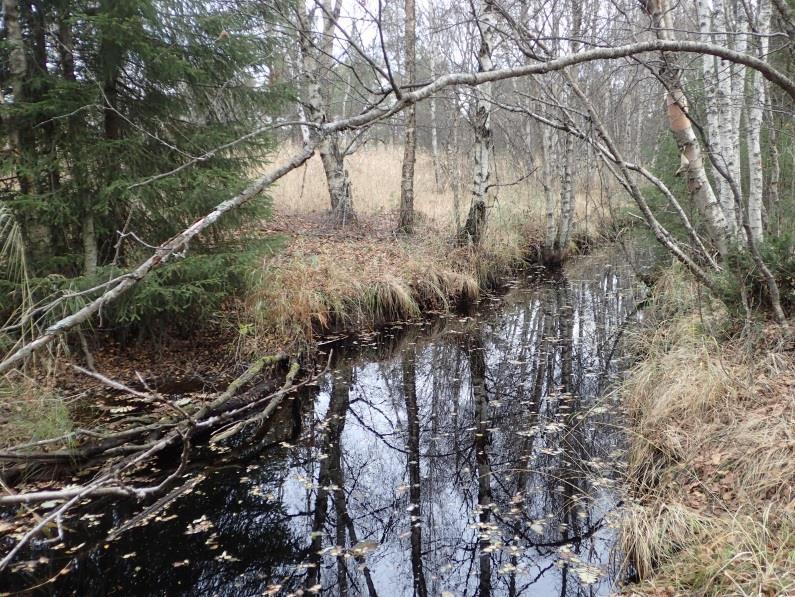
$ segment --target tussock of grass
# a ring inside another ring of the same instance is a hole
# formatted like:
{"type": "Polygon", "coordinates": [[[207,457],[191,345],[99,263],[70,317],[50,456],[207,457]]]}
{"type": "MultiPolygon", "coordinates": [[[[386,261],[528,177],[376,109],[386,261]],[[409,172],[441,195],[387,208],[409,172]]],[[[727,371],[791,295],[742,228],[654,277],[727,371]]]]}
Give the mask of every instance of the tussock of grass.
{"type": "Polygon", "coordinates": [[[0,383],[0,447],[4,447],[61,436],[72,430],[72,423],[68,409],[64,401],[46,389],[29,381],[11,383],[6,380],[0,383]]]}
{"type": "Polygon", "coordinates": [[[286,251],[277,255],[264,264],[257,290],[251,294],[244,311],[253,318],[255,331],[251,336],[257,344],[275,342],[282,348],[301,348],[311,342],[317,333],[342,328],[366,328],[392,321],[417,318],[426,310],[448,310],[460,302],[477,301],[484,283],[479,277],[479,265],[467,252],[428,234],[410,238],[322,239],[305,236],[296,237],[286,251]]]}
{"type": "Polygon", "coordinates": [[[628,472],[629,502],[622,525],[622,551],[643,582],[632,590],[645,595],[661,590],[686,595],[774,595],[795,593],[795,434],[795,360],[791,354],[766,345],[764,337],[737,339],[718,331],[720,340],[711,335],[725,318],[725,312],[712,310],[713,305],[697,305],[697,291],[676,267],[657,287],[648,325],[639,332],[638,346],[646,355],[627,380],[622,390],[632,423],[628,472]]]}

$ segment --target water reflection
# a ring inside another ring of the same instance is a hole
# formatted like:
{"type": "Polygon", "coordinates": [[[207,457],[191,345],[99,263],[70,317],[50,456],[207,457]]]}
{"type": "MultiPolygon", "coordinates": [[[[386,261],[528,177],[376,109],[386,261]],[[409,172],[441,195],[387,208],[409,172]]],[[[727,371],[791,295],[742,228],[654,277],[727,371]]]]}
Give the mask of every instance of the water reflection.
{"type": "MultiPolygon", "coordinates": [[[[479,317],[454,317],[390,332],[375,340],[361,339],[359,349],[338,358],[334,369],[318,385],[285,405],[277,428],[266,443],[282,443],[255,456],[209,472],[191,495],[181,498],[155,520],[131,530],[109,545],[94,537],[111,520],[124,520],[132,505],[112,505],[102,519],[75,522],[71,543],[86,542],[70,571],[55,583],[56,593],[102,594],[117,591],[138,594],[254,595],[271,594],[373,595],[608,595],[612,581],[606,570],[613,537],[609,515],[618,498],[613,484],[623,442],[608,404],[600,398],[621,366],[616,350],[617,335],[642,292],[627,271],[606,257],[588,257],[555,278],[542,281],[521,280],[492,308],[485,308],[479,317]]],[[[67,559],[52,563],[56,573],[67,559]]]]}

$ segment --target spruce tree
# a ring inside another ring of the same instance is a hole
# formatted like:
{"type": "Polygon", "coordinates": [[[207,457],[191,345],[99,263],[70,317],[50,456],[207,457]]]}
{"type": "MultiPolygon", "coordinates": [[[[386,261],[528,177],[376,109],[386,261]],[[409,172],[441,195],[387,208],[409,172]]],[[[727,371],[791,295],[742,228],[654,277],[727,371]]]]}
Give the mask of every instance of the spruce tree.
{"type": "MultiPolygon", "coordinates": [[[[271,140],[263,136],[250,138],[166,177],[157,178],[249,133],[278,109],[285,90],[269,83],[269,73],[276,54],[268,39],[269,16],[259,1],[243,0],[208,2],[201,0],[3,0],[4,24],[0,60],[0,88],[2,92],[2,203],[16,216],[24,235],[29,267],[39,276],[91,277],[109,267],[124,268],[244,185],[252,170],[266,159],[271,140]]],[[[251,215],[252,207],[224,223],[228,229],[251,215]]],[[[206,244],[216,246],[226,233],[220,228],[206,244]]]]}

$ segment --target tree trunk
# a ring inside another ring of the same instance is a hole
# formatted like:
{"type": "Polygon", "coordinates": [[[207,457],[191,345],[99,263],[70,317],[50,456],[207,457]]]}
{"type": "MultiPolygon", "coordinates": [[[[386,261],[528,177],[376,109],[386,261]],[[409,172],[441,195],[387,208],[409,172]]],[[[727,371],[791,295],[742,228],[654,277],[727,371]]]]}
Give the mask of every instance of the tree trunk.
{"type": "MultiPolygon", "coordinates": [[[[17,0],[3,0],[4,15],[6,35],[6,43],[8,47],[8,69],[14,103],[22,102],[24,95],[24,84],[27,72],[27,66],[24,41],[20,24],[17,0]]],[[[19,128],[13,118],[8,126],[11,144],[14,151],[19,151],[20,147],[19,128]]]]}
{"type": "Polygon", "coordinates": [[[572,182],[573,140],[571,135],[565,135],[563,169],[561,183],[559,220],[554,247],[556,258],[558,263],[562,262],[570,236],[570,232],[574,206],[572,182]]]}
{"type": "MultiPolygon", "coordinates": [[[[688,191],[705,220],[712,239],[721,254],[726,255],[732,230],[736,230],[732,209],[728,210],[729,216],[715,195],[705,170],[700,145],[687,112],[688,108],[687,100],[681,85],[680,67],[667,56],[658,73],[666,88],[666,113],[671,131],[680,150],[680,172],[686,177],[688,191]]],[[[667,0],[652,0],[645,5],[653,21],[657,37],[661,39],[671,39],[670,11],[667,0]]],[[[733,199],[727,207],[733,206],[733,199]]]]}
{"type": "MultiPolygon", "coordinates": [[[[432,161],[434,173],[434,191],[440,194],[443,190],[441,180],[439,159],[438,138],[437,111],[436,95],[432,95],[429,101],[430,105],[431,135],[431,143],[432,161]]],[[[432,58],[430,62],[431,70],[431,79],[436,79],[436,62],[432,58]]]]}
{"type": "MultiPolygon", "coordinates": [[[[89,198],[91,194],[86,185],[86,178],[80,163],[80,156],[74,156],[70,170],[75,185],[84,198],[81,206],[82,214],[82,224],[81,231],[83,247],[83,275],[90,276],[96,273],[98,262],[98,245],[95,227],[95,223],[89,198]]],[[[69,14],[62,14],[59,18],[58,38],[59,44],[60,65],[63,76],[67,81],[76,81],[75,67],[73,49],[73,37],[71,25],[68,19],[69,14]]],[[[78,128],[78,114],[72,114],[68,120],[69,133],[77,136],[78,128]]]]}
{"type": "MultiPolygon", "coordinates": [[[[737,166],[734,154],[735,143],[734,142],[732,96],[732,63],[724,59],[718,59],[716,72],[717,82],[716,100],[718,116],[718,134],[713,153],[721,163],[723,169],[729,176],[733,177],[737,166]]],[[[730,183],[720,174],[716,179],[718,185],[719,201],[724,215],[727,234],[728,238],[733,241],[737,237],[738,230],[735,205],[730,183]]],[[[723,0],[715,0],[715,15],[714,24],[716,31],[729,32],[731,25],[727,8],[723,0]]],[[[725,33],[721,35],[715,34],[716,42],[730,48],[730,33],[725,33]]]]}
{"type": "MultiPolygon", "coordinates": [[[[299,41],[306,85],[306,100],[310,119],[317,124],[327,123],[327,113],[328,97],[323,94],[321,87],[321,74],[331,72],[333,68],[333,47],[335,23],[339,17],[341,6],[340,0],[332,9],[331,2],[327,0],[323,5],[323,29],[316,47],[312,39],[312,20],[309,14],[299,11],[299,41]]],[[[349,223],[355,222],[351,181],[344,163],[344,155],[340,149],[337,134],[332,134],[321,141],[318,150],[324,169],[331,206],[332,219],[335,226],[343,227],[349,223]]]]}
{"type": "Polygon", "coordinates": [[[766,200],[767,229],[772,234],[779,234],[778,218],[779,190],[781,174],[779,150],[778,149],[778,136],[773,115],[769,113],[768,129],[769,133],[768,143],[770,154],[769,160],[770,164],[768,185],[767,189],[766,200]]]}
{"type": "Polygon", "coordinates": [[[544,192],[545,216],[544,257],[544,261],[548,261],[548,256],[553,253],[555,240],[557,233],[555,214],[556,201],[553,192],[553,164],[555,163],[552,133],[550,127],[544,126],[542,132],[542,147],[543,151],[542,182],[544,192]]]}
{"type": "MultiPolygon", "coordinates": [[[[402,167],[400,209],[398,227],[399,232],[410,234],[414,232],[414,176],[416,153],[416,115],[415,106],[411,105],[406,111],[404,146],[404,153],[402,167]]],[[[415,82],[416,58],[415,50],[416,36],[416,25],[415,4],[414,0],[405,0],[405,63],[407,83],[412,86],[415,82]]]]}
{"type": "MultiPolygon", "coordinates": [[[[758,71],[754,71],[748,97],[750,105],[748,109],[748,170],[749,174],[748,215],[751,232],[754,241],[758,243],[762,241],[764,236],[763,215],[763,170],[761,146],[761,131],[766,98],[766,87],[764,79],[758,71]]],[[[766,35],[770,29],[771,9],[770,0],[760,0],[756,32],[762,34],[758,41],[758,55],[763,61],[766,57],[768,46],[768,39],[766,35]]]]}
{"type": "MultiPolygon", "coordinates": [[[[493,83],[485,83],[475,89],[476,105],[473,121],[474,138],[473,151],[473,181],[470,208],[464,228],[463,240],[477,246],[481,243],[486,223],[486,202],[491,172],[490,159],[492,142],[491,131],[491,107],[489,101],[492,95],[493,83]]],[[[492,51],[496,13],[492,0],[481,0],[480,7],[481,13],[478,19],[478,25],[480,32],[480,45],[478,55],[478,72],[487,72],[493,69],[492,51]]]]}
{"type": "MultiPolygon", "coordinates": [[[[706,120],[706,133],[713,151],[720,151],[721,144],[720,139],[719,114],[717,96],[717,76],[716,57],[705,54],[702,57],[702,69],[704,84],[704,97],[706,120]]],[[[704,41],[713,42],[713,31],[711,8],[708,0],[697,0],[697,6],[699,30],[704,41]]],[[[720,194],[722,179],[721,174],[713,166],[712,173],[720,194]]]]}

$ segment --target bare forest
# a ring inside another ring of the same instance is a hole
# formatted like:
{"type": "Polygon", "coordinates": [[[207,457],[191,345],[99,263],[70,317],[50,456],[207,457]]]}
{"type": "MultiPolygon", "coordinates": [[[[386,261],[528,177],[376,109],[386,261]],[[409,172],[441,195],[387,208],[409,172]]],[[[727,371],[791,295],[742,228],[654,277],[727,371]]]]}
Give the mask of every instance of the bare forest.
{"type": "Polygon", "coordinates": [[[795,594],[795,414],[795,3],[791,0],[394,0],[2,0],[0,39],[0,594],[195,595],[784,595],[795,594]]]}

